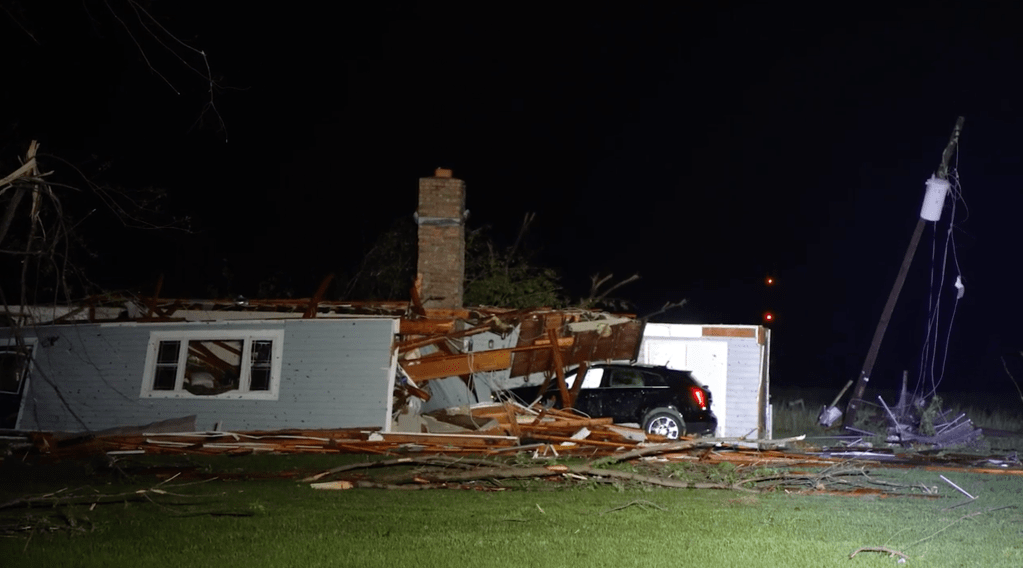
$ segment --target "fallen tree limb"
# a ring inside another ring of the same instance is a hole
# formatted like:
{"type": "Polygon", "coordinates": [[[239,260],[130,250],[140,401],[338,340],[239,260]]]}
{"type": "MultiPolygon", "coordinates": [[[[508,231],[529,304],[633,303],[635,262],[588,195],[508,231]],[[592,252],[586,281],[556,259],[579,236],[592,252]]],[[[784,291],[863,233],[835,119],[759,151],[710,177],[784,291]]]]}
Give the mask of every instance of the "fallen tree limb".
{"type": "Polygon", "coordinates": [[[662,511],[667,511],[667,509],[655,503],[643,500],[635,500],[630,502],[623,505],[618,506],[599,513],[599,515],[604,515],[604,514],[624,509],[634,505],[645,506],[649,506],[658,509],[662,511]]]}
{"type": "MultiPolygon", "coordinates": [[[[151,488],[115,494],[102,494],[78,495],[73,492],[66,492],[61,491],[33,497],[22,497],[0,504],[0,510],[19,508],[23,507],[27,508],[42,504],[51,506],[85,504],[94,505],[116,503],[122,503],[132,501],[153,501],[151,496],[155,495],[195,499],[201,497],[207,497],[212,495],[192,495],[172,493],[158,488],[159,484],[151,488]]],[[[192,503],[178,503],[172,502],[168,504],[194,504],[192,503]]]]}
{"type": "Polygon", "coordinates": [[[908,560],[910,557],[899,551],[885,547],[862,547],[852,552],[849,556],[850,559],[855,557],[859,552],[875,552],[886,553],[891,557],[898,556],[904,559],[908,560]]]}
{"type": "Polygon", "coordinates": [[[687,440],[685,441],[655,445],[615,454],[597,459],[590,462],[591,465],[606,464],[612,464],[627,461],[641,457],[685,450],[691,449],[699,444],[696,440],[687,440]]]}
{"type": "Polygon", "coordinates": [[[405,457],[387,460],[370,461],[343,465],[299,480],[304,483],[317,481],[327,476],[347,471],[387,467],[397,465],[418,465],[470,467],[475,467],[479,466],[490,467],[501,465],[489,460],[461,457],[455,458],[441,455],[426,457],[405,457]]]}
{"type": "Polygon", "coordinates": [[[567,474],[584,475],[601,482],[612,480],[623,480],[665,487],[685,489],[724,489],[755,493],[760,492],[742,486],[742,481],[732,484],[701,482],[690,482],[631,472],[597,468],[589,465],[556,465],[552,466],[522,467],[501,467],[481,468],[464,471],[445,473],[416,473],[394,481],[399,484],[414,482],[424,485],[442,486],[446,482],[460,482],[490,479],[517,479],[536,477],[548,477],[567,474]]]}
{"type": "Polygon", "coordinates": [[[1002,506],[994,507],[979,511],[972,512],[962,516],[945,526],[931,534],[911,543],[905,547],[907,549],[932,538],[956,524],[960,521],[983,514],[994,511],[1009,508],[1016,508],[1016,505],[1004,505],[1002,506]]]}

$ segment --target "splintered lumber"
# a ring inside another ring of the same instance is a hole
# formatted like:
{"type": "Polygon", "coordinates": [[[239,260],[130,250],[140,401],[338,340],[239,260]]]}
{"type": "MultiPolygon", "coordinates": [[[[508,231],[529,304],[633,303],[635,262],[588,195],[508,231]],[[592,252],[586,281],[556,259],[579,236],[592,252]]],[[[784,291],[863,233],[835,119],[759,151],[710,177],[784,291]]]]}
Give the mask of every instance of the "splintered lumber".
{"type": "Polygon", "coordinates": [[[618,449],[630,444],[628,442],[624,443],[618,442],[607,442],[595,440],[587,440],[568,437],[533,433],[529,436],[534,439],[558,442],[562,444],[567,444],[593,446],[618,449]]]}
{"type": "Polygon", "coordinates": [[[319,286],[317,290],[309,300],[307,307],[303,314],[303,318],[312,318],[316,317],[319,303],[321,302],[325,294],[330,283],[334,279],[334,274],[331,273],[326,276],[319,286]]]}
{"type": "Polygon", "coordinates": [[[500,370],[511,367],[512,349],[503,349],[466,354],[425,358],[402,361],[401,365],[410,378],[418,384],[434,379],[472,374],[476,372],[500,370]]]}
{"type": "Polygon", "coordinates": [[[518,444],[518,438],[509,436],[470,435],[454,434],[409,433],[378,433],[371,436],[370,442],[379,436],[379,441],[395,444],[418,444],[434,446],[448,446],[466,448],[486,448],[494,446],[510,446],[518,444]]]}
{"type": "Polygon", "coordinates": [[[511,404],[506,402],[502,405],[505,410],[511,435],[515,436],[516,438],[520,438],[522,433],[519,427],[517,417],[514,413],[514,408],[511,404]]]}
{"type": "Polygon", "coordinates": [[[345,490],[353,488],[355,486],[352,482],[344,480],[337,481],[316,483],[309,484],[311,488],[319,490],[345,490]]]}
{"type": "Polygon", "coordinates": [[[565,364],[558,343],[559,340],[557,327],[550,327],[547,333],[551,345],[553,364],[557,378],[559,391],[562,400],[569,409],[573,406],[573,402],[570,396],[566,383],[564,369],[565,364]]]}
{"type": "Polygon", "coordinates": [[[577,418],[573,419],[560,419],[549,421],[542,421],[538,423],[528,423],[523,425],[523,429],[531,431],[539,431],[555,429],[577,429],[581,427],[590,427],[609,426],[613,424],[613,419],[609,418],[577,418]]]}
{"type": "MultiPolygon", "coordinates": [[[[402,318],[400,322],[399,333],[402,335],[424,335],[447,334],[454,328],[454,320],[448,319],[442,320],[416,319],[402,318]]],[[[400,347],[400,351],[405,350],[400,347]]],[[[430,342],[434,341],[431,338],[430,342]]]]}
{"type": "Polygon", "coordinates": [[[533,345],[511,348],[482,351],[454,355],[438,356],[430,356],[418,359],[402,360],[401,365],[404,370],[412,379],[418,383],[435,379],[456,376],[467,375],[475,372],[500,370],[507,369],[511,367],[513,353],[542,349],[551,349],[554,345],[563,347],[573,345],[574,338],[568,337],[553,341],[537,340],[533,345]]]}

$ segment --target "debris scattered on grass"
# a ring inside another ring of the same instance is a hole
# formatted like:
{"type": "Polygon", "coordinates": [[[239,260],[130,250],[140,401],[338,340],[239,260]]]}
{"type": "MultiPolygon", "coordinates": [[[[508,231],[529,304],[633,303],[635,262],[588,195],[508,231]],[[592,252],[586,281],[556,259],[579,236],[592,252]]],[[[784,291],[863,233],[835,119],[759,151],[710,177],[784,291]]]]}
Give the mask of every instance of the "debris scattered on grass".
{"type": "Polygon", "coordinates": [[[902,559],[908,560],[910,557],[899,551],[885,547],[862,547],[850,553],[849,558],[851,559],[861,552],[875,552],[884,553],[891,557],[899,556],[902,559]]]}
{"type": "Polygon", "coordinates": [[[649,507],[655,508],[663,511],[667,511],[667,509],[655,503],[644,500],[635,500],[628,503],[607,510],[598,514],[600,515],[625,509],[631,506],[638,506],[645,509],[649,507]]]}
{"type": "Polygon", "coordinates": [[[977,498],[966,491],[956,484],[951,481],[943,475],[939,475],[940,478],[957,490],[972,500],[977,498]]]}

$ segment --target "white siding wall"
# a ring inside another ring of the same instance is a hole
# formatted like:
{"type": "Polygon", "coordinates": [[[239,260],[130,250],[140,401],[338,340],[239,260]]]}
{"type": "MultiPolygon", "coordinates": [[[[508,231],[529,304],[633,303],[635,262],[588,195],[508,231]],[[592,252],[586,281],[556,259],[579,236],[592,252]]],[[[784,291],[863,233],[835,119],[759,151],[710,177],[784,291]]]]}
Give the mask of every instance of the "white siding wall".
{"type": "Polygon", "coordinates": [[[768,368],[765,362],[768,355],[769,337],[767,329],[756,326],[707,326],[688,324],[646,324],[638,363],[661,365],[692,371],[696,378],[711,388],[713,399],[713,409],[719,420],[716,436],[733,437],[770,438],[771,426],[766,401],[760,402],[761,383],[768,392],[768,368]],[[704,328],[755,330],[754,337],[738,337],[705,333],[704,328]],[[764,433],[758,430],[759,415],[765,413],[766,427],[764,433]],[[726,358],[726,368],[721,367],[720,355],[726,358]],[[757,339],[763,335],[765,339],[763,344],[757,339]]]}
{"type": "Polygon", "coordinates": [[[398,330],[398,320],[393,318],[303,320],[152,324],[91,324],[39,327],[29,332],[39,338],[18,428],[32,430],[80,431],[141,424],[195,414],[199,430],[211,429],[220,421],[223,430],[248,430],[302,428],[388,427],[394,371],[393,339],[398,330]],[[220,330],[285,330],[280,383],[278,400],[236,400],[207,397],[183,398],[140,398],[147,348],[151,331],[220,330]]]}
{"type": "Polygon", "coordinates": [[[762,346],[757,343],[756,339],[746,338],[720,338],[728,340],[729,346],[728,369],[728,424],[722,436],[729,437],[749,436],[754,438],[758,437],[758,404],[761,379],[761,356],[762,346]]]}

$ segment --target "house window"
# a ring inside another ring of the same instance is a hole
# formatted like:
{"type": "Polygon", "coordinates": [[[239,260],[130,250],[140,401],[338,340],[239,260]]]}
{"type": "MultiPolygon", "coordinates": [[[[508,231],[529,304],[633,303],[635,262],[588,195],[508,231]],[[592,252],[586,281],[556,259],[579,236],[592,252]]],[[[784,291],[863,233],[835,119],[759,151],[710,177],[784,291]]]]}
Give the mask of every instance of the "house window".
{"type": "Polygon", "coordinates": [[[19,394],[28,372],[30,357],[30,347],[6,346],[0,346],[0,394],[19,394]]]}
{"type": "Polygon", "coordinates": [[[151,335],[142,392],[143,397],[170,397],[185,398],[198,397],[276,399],[280,375],[283,332],[187,332],[175,334],[154,331],[151,335]]]}

